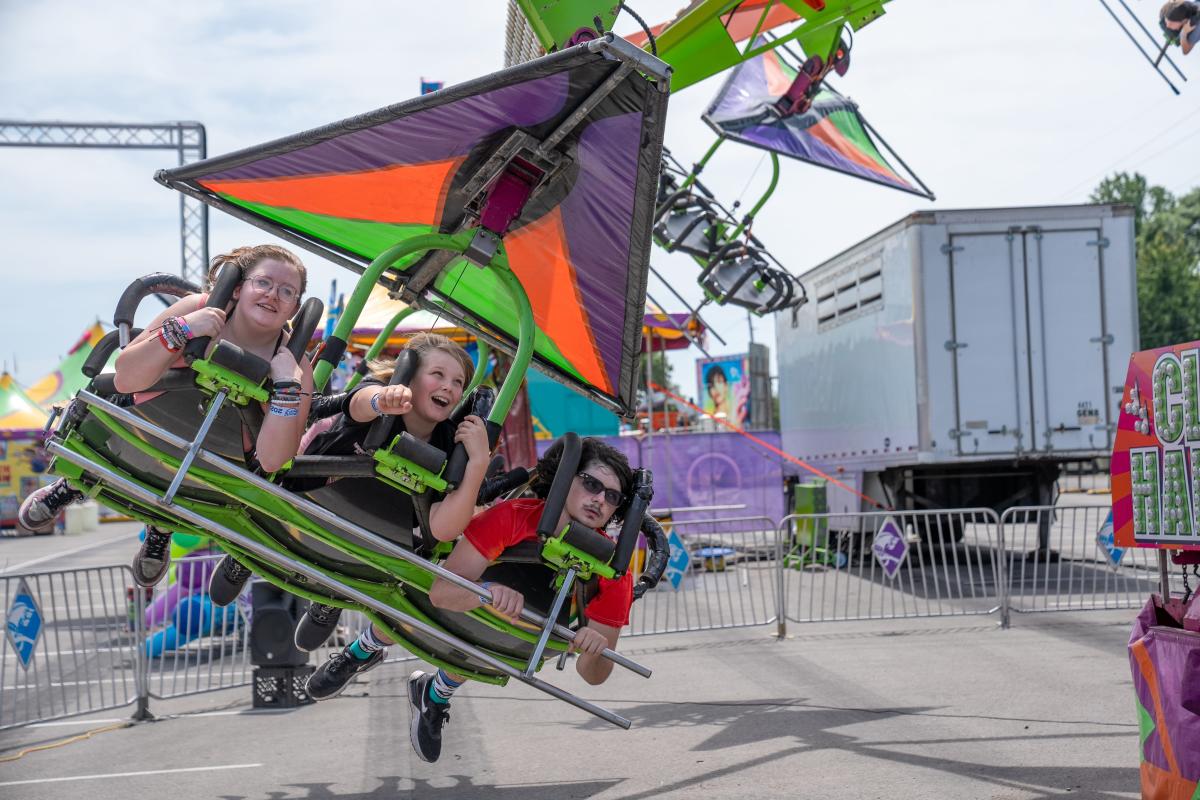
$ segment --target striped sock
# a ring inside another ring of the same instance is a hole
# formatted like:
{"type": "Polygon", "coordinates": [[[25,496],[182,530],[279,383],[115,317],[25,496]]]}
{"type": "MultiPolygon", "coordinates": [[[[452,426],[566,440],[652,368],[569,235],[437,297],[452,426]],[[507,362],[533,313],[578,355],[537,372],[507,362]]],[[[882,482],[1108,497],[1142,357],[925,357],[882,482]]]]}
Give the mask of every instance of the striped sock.
{"type": "Polygon", "coordinates": [[[369,627],[361,632],[354,642],[350,645],[348,649],[351,655],[357,660],[364,661],[371,657],[376,652],[385,649],[386,645],[378,640],[374,633],[373,627],[369,627]]]}
{"type": "Polygon", "coordinates": [[[429,698],[432,702],[440,704],[448,704],[454,692],[462,685],[462,681],[454,681],[444,670],[439,669],[433,681],[430,682],[429,698]]]}

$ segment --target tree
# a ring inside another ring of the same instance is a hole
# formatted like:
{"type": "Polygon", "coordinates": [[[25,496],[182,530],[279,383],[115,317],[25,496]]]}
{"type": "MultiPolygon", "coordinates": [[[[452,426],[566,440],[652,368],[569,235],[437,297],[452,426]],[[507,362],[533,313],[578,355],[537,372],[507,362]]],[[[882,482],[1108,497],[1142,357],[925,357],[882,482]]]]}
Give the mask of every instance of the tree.
{"type": "Polygon", "coordinates": [[[1135,217],[1138,304],[1141,347],[1147,349],[1200,339],[1200,188],[1178,198],[1163,187],[1149,185],[1144,176],[1137,174],[1118,173],[1102,181],[1089,199],[1100,203],[1126,203],[1134,207],[1135,217]]]}

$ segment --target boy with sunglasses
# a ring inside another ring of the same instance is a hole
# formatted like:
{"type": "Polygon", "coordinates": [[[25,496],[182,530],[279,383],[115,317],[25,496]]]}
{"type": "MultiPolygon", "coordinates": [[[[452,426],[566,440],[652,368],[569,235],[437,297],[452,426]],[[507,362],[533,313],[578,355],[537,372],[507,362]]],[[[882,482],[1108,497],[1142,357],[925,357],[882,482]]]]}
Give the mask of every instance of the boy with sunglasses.
{"type": "MultiPolygon", "coordinates": [[[[503,551],[520,542],[538,537],[536,531],[551,484],[558,470],[563,448],[561,441],[550,448],[538,462],[530,489],[535,496],[500,502],[473,517],[443,567],[475,582],[503,551]]],[[[596,438],[583,438],[580,468],[572,482],[556,529],[561,529],[571,519],[603,532],[610,523],[620,522],[627,508],[634,475],[624,455],[596,438]]],[[[587,603],[583,613],[588,622],[577,631],[572,650],[579,654],[575,667],[583,679],[593,686],[604,682],[610,675],[613,664],[599,655],[606,648],[615,648],[622,628],[628,621],[634,583],[631,571],[617,580],[599,579],[596,593],[587,603]]],[[[448,717],[449,699],[465,678],[439,669],[434,675],[416,671],[409,678],[408,689],[411,714],[410,739],[418,757],[427,762],[437,761],[441,750],[441,730],[448,717]]],[[[484,604],[477,595],[438,578],[428,594],[433,604],[446,610],[466,612],[484,604]]],[[[524,606],[524,595],[516,588],[486,581],[482,584],[492,595],[491,609],[509,618],[517,618],[524,606]]]]}

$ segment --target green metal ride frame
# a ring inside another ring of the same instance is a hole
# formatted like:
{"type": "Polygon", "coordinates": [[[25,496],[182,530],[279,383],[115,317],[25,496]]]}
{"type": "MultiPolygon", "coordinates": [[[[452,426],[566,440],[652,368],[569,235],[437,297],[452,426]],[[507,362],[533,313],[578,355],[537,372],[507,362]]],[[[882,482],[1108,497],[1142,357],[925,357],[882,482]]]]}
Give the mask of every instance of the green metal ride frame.
{"type": "MultiPolygon", "coordinates": [[[[188,466],[187,478],[228,498],[227,504],[199,500],[180,494],[166,502],[153,486],[105,468],[105,456],[94,449],[77,429],[70,429],[49,447],[56,455],[51,471],[66,478],[73,487],[120,509],[146,524],[201,535],[215,536],[237,561],[280,588],[316,602],[364,611],[372,620],[420,658],[480,681],[504,684],[508,676],[465,670],[416,645],[389,618],[389,614],[411,627],[414,620],[425,626],[438,627],[406,596],[406,591],[427,592],[439,575],[486,595],[481,589],[371,533],[339,518],[301,497],[288,494],[266,480],[193,446],[199,461],[188,466]],[[341,574],[296,554],[253,520],[247,509],[267,515],[295,534],[306,535],[354,561],[378,570],[378,578],[368,579],[341,574]],[[312,574],[325,576],[341,593],[321,589],[322,583],[304,578],[312,574]],[[340,594],[360,595],[374,602],[369,605],[344,599],[340,594]]],[[[131,429],[138,429],[186,451],[188,443],[129,412],[85,392],[79,401],[89,405],[91,421],[172,471],[189,462],[131,429]]],[[[533,327],[532,310],[521,284],[508,269],[502,248],[486,266],[499,273],[521,320],[517,353],[489,418],[502,423],[532,358],[533,327]]],[[[413,238],[383,253],[363,275],[339,324],[337,335],[347,335],[379,275],[399,259],[435,248],[461,253],[471,240],[471,230],[456,234],[435,234],[413,238]]],[[[215,370],[204,360],[192,364],[215,385],[207,389],[242,399],[255,398],[262,391],[245,377],[227,370],[215,370]]],[[[500,618],[482,608],[467,613],[483,624],[530,644],[537,643],[538,634],[500,618]]],[[[550,651],[565,651],[570,636],[555,628],[560,637],[549,641],[550,651]]],[[[525,661],[491,653],[494,658],[516,671],[526,668],[525,661]]],[[[522,617],[539,626],[544,622],[535,614],[522,617]]],[[[589,567],[603,573],[607,565],[596,562],[589,567]]],[[[330,371],[324,369],[319,381],[324,384],[330,371]]]]}

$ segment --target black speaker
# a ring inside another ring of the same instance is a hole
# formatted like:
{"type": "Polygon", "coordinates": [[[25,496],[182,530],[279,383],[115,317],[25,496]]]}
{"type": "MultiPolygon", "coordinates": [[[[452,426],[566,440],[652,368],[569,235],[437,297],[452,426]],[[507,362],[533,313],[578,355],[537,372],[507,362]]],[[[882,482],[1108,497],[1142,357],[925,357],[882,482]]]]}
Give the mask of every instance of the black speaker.
{"type": "Polygon", "coordinates": [[[251,622],[249,634],[251,664],[255,666],[300,666],[309,663],[309,653],[300,650],[294,646],[294,632],[298,621],[308,606],[308,601],[288,593],[265,581],[255,580],[251,587],[251,622]]]}

